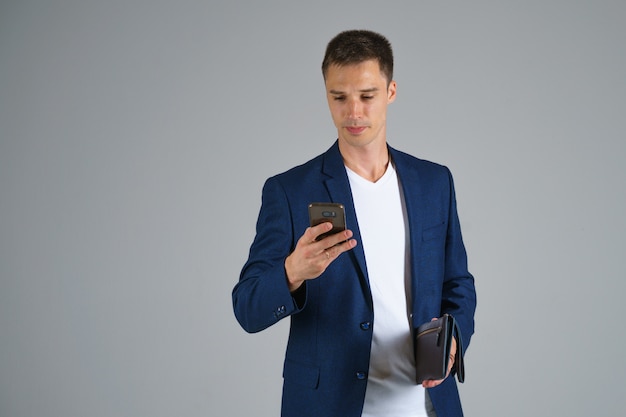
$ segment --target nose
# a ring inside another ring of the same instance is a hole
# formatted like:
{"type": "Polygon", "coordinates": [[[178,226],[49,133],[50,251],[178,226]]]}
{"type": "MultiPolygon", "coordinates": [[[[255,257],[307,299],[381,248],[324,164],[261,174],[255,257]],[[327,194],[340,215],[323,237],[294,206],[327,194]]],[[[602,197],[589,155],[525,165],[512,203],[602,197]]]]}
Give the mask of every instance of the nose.
{"type": "Polygon", "coordinates": [[[362,115],[362,107],[361,103],[357,100],[351,100],[348,104],[348,117],[352,119],[357,119],[361,117],[362,115]]]}

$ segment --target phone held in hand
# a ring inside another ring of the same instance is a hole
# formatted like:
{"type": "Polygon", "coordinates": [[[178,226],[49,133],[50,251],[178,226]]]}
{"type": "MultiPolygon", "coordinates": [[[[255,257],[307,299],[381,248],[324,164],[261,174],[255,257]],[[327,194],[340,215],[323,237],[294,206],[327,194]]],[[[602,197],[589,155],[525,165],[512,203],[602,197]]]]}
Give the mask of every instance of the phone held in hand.
{"type": "Polygon", "coordinates": [[[346,229],[345,212],[344,206],[339,203],[328,203],[317,202],[313,203],[310,203],[308,207],[310,222],[311,227],[318,225],[325,222],[330,222],[333,226],[331,230],[316,237],[317,242],[318,241],[328,236],[342,231],[346,229]]]}

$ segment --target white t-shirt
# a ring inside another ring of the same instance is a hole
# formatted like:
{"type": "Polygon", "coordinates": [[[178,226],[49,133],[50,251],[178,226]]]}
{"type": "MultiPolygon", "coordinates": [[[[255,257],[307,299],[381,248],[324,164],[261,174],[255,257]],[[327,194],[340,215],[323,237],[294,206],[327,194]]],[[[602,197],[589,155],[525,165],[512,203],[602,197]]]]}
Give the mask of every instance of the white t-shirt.
{"type": "Polygon", "coordinates": [[[408,221],[400,186],[393,164],[390,163],[384,175],[375,184],[363,178],[346,167],[351,188],[367,267],[374,308],[373,336],[367,386],[362,417],[426,417],[425,389],[415,382],[415,366],[409,314],[410,298],[410,278],[408,221]]]}

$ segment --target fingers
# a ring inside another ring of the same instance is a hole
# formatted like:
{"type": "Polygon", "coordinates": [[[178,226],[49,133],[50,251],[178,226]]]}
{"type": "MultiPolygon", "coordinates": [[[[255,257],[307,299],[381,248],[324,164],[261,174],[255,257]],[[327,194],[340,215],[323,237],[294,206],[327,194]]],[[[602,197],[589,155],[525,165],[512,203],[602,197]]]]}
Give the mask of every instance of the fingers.
{"type": "Polygon", "coordinates": [[[318,275],[326,269],[328,265],[340,256],[344,252],[348,251],[356,246],[356,240],[352,239],[353,233],[349,229],[326,237],[318,241],[314,240],[307,240],[313,236],[316,237],[320,234],[329,231],[332,227],[331,223],[324,223],[314,227],[308,228],[298,245],[302,247],[303,252],[310,263],[317,264],[319,271],[318,275]]]}
{"type": "Polygon", "coordinates": [[[332,223],[328,222],[324,222],[314,226],[307,228],[302,238],[306,237],[307,241],[311,242],[315,242],[319,236],[325,233],[330,231],[332,228],[332,223]]]}
{"type": "Polygon", "coordinates": [[[345,230],[336,234],[330,235],[318,241],[315,239],[321,234],[329,231],[333,228],[331,223],[327,222],[311,227],[307,228],[302,236],[298,241],[295,250],[285,259],[285,268],[290,289],[298,288],[305,280],[316,278],[324,272],[328,266],[344,252],[351,249],[356,246],[356,241],[350,237],[354,234],[349,230],[345,230]]]}
{"type": "MultiPolygon", "coordinates": [[[[451,352],[449,355],[448,367],[446,375],[443,379],[437,380],[429,380],[423,381],[422,386],[425,388],[432,388],[437,386],[441,384],[450,374],[454,366],[455,358],[456,354],[451,352]]],[[[453,339],[454,352],[456,352],[456,341],[453,339]]]]}
{"type": "Polygon", "coordinates": [[[422,382],[422,386],[425,388],[433,388],[441,384],[444,380],[443,379],[441,380],[427,380],[422,382]]]}
{"type": "Polygon", "coordinates": [[[319,236],[331,230],[333,225],[329,222],[325,222],[315,226],[307,228],[303,237],[304,243],[310,244],[310,250],[317,250],[319,254],[326,256],[323,251],[327,250],[330,251],[330,258],[335,258],[340,254],[356,246],[356,242],[352,238],[353,234],[351,230],[345,230],[335,234],[329,235],[319,240],[316,240],[319,236]],[[349,243],[346,245],[343,243],[349,243]]]}
{"type": "Polygon", "coordinates": [[[333,245],[323,250],[323,254],[326,258],[329,264],[330,263],[339,257],[343,253],[348,251],[355,247],[357,243],[355,239],[351,239],[352,233],[353,232],[348,231],[340,233],[344,236],[341,237],[333,236],[332,240],[330,236],[322,241],[325,245],[333,245]],[[335,240],[339,240],[337,243],[333,244],[335,240]]]}
{"type": "Polygon", "coordinates": [[[425,388],[432,388],[437,386],[441,384],[449,375],[451,371],[452,367],[449,363],[448,370],[446,375],[443,379],[437,380],[427,380],[422,382],[422,386],[425,388]]]}

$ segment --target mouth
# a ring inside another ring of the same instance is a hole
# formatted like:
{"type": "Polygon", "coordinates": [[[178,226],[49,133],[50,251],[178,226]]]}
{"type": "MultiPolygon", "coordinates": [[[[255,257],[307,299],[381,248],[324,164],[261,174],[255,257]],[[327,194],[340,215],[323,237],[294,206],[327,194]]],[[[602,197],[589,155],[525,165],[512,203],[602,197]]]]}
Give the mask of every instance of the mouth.
{"type": "Polygon", "coordinates": [[[345,128],[350,134],[354,135],[358,135],[365,131],[366,127],[364,126],[346,126],[345,128]]]}

